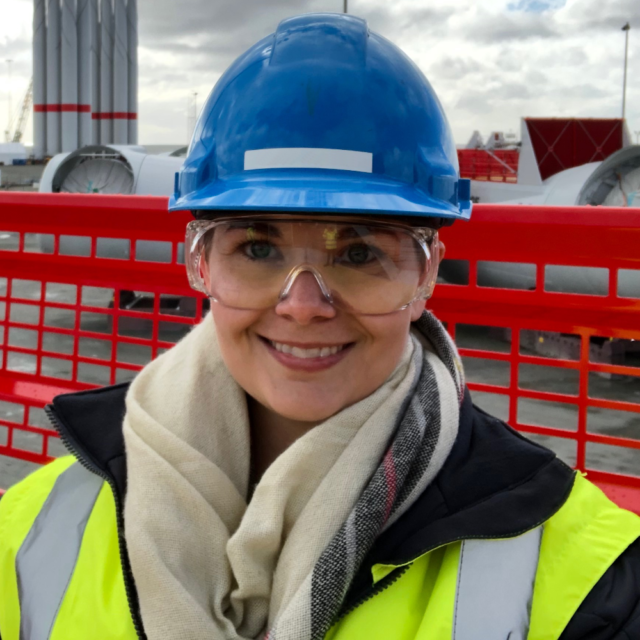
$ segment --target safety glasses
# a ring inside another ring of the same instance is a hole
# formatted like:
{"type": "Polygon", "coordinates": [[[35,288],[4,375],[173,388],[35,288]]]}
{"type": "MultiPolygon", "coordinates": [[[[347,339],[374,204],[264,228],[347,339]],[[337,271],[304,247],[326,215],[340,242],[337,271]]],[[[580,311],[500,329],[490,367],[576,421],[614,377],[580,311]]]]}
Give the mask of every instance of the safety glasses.
{"type": "Polygon", "coordinates": [[[287,297],[298,276],[306,271],[312,274],[326,300],[337,307],[359,314],[384,314],[403,309],[416,300],[425,300],[431,296],[436,279],[439,260],[438,234],[434,229],[340,218],[296,218],[274,215],[191,221],[187,227],[185,247],[187,270],[191,286],[225,306],[241,309],[263,310],[276,305],[287,297]],[[205,271],[209,274],[210,284],[208,290],[203,276],[205,271]]]}

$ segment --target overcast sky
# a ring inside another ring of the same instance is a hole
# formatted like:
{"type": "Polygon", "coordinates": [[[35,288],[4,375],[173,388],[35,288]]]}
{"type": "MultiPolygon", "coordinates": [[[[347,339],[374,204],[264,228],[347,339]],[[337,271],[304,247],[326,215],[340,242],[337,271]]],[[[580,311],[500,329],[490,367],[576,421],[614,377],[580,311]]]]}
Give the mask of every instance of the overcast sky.
{"type": "MultiPolygon", "coordinates": [[[[400,45],[419,65],[438,93],[452,126],[457,143],[465,143],[475,128],[486,137],[492,130],[519,131],[521,116],[620,117],[624,50],[623,24],[631,22],[626,116],[631,132],[640,131],[640,0],[349,0],[349,11],[367,20],[371,28],[400,45]]],[[[300,13],[342,11],[343,0],[139,0],[139,62],[140,70],[139,116],[141,144],[187,144],[187,106],[195,91],[200,105],[226,67],[251,44],[273,31],[281,19],[300,13]]],[[[14,109],[25,93],[31,73],[32,0],[0,0],[0,130],[6,129],[8,88],[6,58],[14,59],[11,85],[14,109]]],[[[30,145],[33,131],[29,121],[24,141],[30,145]]]]}

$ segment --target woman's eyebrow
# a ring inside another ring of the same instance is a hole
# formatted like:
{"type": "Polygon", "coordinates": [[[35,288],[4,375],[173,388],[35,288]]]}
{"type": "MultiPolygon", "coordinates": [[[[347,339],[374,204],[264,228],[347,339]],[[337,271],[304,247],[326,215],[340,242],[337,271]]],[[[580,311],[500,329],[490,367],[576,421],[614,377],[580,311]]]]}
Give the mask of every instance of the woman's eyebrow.
{"type": "Polygon", "coordinates": [[[391,229],[377,228],[373,229],[366,226],[355,225],[340,229],[338,236],[340,239],[363,238],[371,236],[383,234],[392,237],[397,237],[397,233],[391,229]]]}
{"type": "Polygon", "coordinates": [[[246,230],[253,229],[260,234],[267,235],[278,238],[282,238],[282,233],[278,225],[271,223],[262,221],[258,222],[238,221],[229,222],[229,230],[246,230]]]}

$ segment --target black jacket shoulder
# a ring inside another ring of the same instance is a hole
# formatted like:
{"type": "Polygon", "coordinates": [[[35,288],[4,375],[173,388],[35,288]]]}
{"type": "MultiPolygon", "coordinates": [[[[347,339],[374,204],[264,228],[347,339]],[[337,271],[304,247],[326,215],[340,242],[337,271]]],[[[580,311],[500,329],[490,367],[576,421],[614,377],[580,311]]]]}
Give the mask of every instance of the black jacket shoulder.
{"type": "Polygon", "coordinates": [[[612,565],[588,595],[559,640],[640,640],[640,539],[634,542],[612,565]]]}

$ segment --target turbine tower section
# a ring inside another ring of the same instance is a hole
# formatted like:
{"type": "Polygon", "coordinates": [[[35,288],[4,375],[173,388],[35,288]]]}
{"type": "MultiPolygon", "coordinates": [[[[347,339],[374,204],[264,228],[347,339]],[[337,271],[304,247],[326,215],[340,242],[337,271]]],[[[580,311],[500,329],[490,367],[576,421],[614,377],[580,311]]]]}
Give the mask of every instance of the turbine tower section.
{"type": "Polygon", "coordinates": [[[113,66],[113,143],[123,145],[128,143],[128,35],[127,12],[124,0],[115,0],[114,11],[114,43],[113,66]]]}
{"type": "MultiPolygon", "coordinates": [[[[78,0],[77,10],[78,70],[78,146],[80,147],[93,144],[93,133],[91,116],[92,106],[92,88],[95,78],[92,67],[92,25],[91,4],[90,0],[78,0]]],[[[92,19],[96,20],[95,14],[92,19]]]]}
{"type": "Polygon", "coordinates": [[[33,39],[34,157],[39,160],[63,152],[71,152],[80,147],[95,144],[137,144],[138,138],[138,34],[137,0],[34,0],[33,39]]]}
{"type": "Polygon", "coordinates": [[[47,97],[46,116],[46,128],[47,136],[46,155],[51,156],[55,155],[61,151],[60,92],[60,66],[61,62],[60,53],[61,40],[60,21],[60,9],[59,0],[48,0],[47,15],[46,62],[46,93],[47,97]]]}
{"type": "Polygon", "coordinates": [[[61,132],[62,152],[72,152],[78,148],[78,113],[79,109],[78,98],[78,45],[75,0],[62,0],[61,24],[62,28],[61,34],[61,132]]]}
{"type": "Polygon", "coordinates": [[[45,0],[34,0],[33,35],[33,121],[34,158],[38,160],[44,159],[47,147],[46,130],[46,31],[46,13],[45,0]]]}
{"type": "Polygon", "coordinates": [[[138,144],[138,55],[137,51],[138,47],[138,29],[137,0],[128,0],[127,7],[128,49],[128,138],[129,144],[138,144]]]}
{"type": "Polygon", "coordinates": [[[90,17],[91,41],[90,58],[91,80],[91,118],[92,138],[93,144],[99,144],[101,141],[100,136],[101,132],[100,129],[101,125],[99,117],[100,111],[100,87],[101,83],[100,66],[100,32],[99,9],[98,0],[88,0],[88,5],[90,17]]]}
{"type": "Polygon", "coordinates": [[[100,48],[100,111],[99,115],[100,121],[100,144],[113,144],[113,64],[114,42],[114,18],[111,0],[101,0],[100,48]]]}

